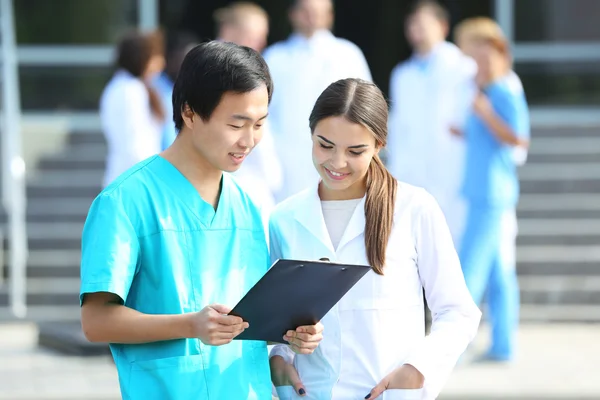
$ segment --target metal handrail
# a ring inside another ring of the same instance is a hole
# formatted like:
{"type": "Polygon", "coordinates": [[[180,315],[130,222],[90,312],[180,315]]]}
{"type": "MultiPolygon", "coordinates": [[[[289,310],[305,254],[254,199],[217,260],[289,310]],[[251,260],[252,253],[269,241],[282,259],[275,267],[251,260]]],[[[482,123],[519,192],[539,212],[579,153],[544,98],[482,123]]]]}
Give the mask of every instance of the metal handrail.
{"type": "Polygon", "coordinates": [[[26,304],[26,270],[28,251],[26,220],[25,163],[22,156],[22,143],[20,120],[21,112],[20,105],[19,82],[14,23],[14,13],[12,0],[0,0],[0,21],[2,52],[2,100],[3,112],[2,141],[3,161],[2,176],[2,200],[8,215],[8,226],[7,235],[9,246],[9,299],[12,312],[17,318],[25,318],[27,309],[26,304]]]}

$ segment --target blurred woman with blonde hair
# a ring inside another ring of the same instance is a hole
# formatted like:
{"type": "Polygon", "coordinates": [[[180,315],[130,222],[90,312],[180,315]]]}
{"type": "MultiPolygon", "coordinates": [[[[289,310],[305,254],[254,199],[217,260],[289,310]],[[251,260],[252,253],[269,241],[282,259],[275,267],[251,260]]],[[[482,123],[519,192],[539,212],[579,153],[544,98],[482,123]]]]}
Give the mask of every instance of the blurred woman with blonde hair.
{"type": "Polygon", "coordinates": [[[512,70],[512,57],[508,41],[497,23],[488,18],[472,18],[464,21],[457,26],[455,33],[456,41],[464,52],[475,59],[478,69],[474,84],[475,94],[471,113],[462,133],[467,147],[465,173],[462,192],[468,206],[467,219],[459,254],[467,285],[475,301],[479,304],[486,292],[492,331],[491,348],[481,359],[492,361],[510,361],[514,356],[514,342],[518,324],[519,294],[515,263],[516,211],[519,194],[519,183],[516,169],[524,160],[523,156],[529,144],[529,132],[530,128],[527,102],[520,80],[512,70]],[[520,148],[521,157],[517,152],[520,148]]]}

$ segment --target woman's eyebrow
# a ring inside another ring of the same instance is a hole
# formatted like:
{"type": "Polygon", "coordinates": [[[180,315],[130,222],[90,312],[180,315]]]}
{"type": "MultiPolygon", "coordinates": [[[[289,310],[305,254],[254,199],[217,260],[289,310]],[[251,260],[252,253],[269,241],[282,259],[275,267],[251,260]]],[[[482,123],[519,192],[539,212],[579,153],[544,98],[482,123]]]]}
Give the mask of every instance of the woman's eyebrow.
{"type": "MultiPolygon", "coordinates": [[[[368,147],[368,144],[362,144],[358,145],[348,146],[349,149],[356,149],[368,147]]],[[[335,145],[335,143],[331,141],[320,135],[317,135],[320,139],[328,143],[328,144],[335,145]]]]}

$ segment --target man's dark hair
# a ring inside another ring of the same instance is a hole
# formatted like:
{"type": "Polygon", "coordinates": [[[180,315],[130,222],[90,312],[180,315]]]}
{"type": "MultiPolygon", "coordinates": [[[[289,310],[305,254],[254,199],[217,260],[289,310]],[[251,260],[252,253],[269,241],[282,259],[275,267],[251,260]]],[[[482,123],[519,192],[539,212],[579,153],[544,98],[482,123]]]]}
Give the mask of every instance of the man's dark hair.
{"type": "Polygon", "coordinates": [[[183,119],[181,113],[186,105],[204,120],[208,121],[219,104],[224,94],[228,92],[237,93],[246,93],[254,90],[263,85],[267,87],[269,103],[272,97],[273,85],[267,64],[260,54],[252,49],[230,43],[212,41],[198,45],[188,52],[183,62],[173,89],[173,118],[176,127],[179,132],[183,125],[183,119]]]}
{"type": "Polygon", "coordinates": [[[447,9],[437,1],[433,0],[416,0],[412,5],[407,15],[407,19],[411,17],[418,12],[424,9],[427,9],[432,12],[435,17],[441,22],[448,23],[450,22],[450,15],[447,9]]]}

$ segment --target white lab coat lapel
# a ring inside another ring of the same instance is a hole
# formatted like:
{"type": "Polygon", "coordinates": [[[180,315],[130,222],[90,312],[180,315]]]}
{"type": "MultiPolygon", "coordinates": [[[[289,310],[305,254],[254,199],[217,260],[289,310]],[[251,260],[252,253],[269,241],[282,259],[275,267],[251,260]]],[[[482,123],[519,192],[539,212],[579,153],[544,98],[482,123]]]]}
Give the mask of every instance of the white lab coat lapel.
{"type": "Polygon", "coordinates": [[[345,246],[351,242],[356,238],[364,234],[366,221],[365,216],[365,207],[366,197],[364,197],[357,206],[343,234],[337,249],[337,252],[340,252],[345,246]]]}
{"type": "MultiPolygon", "coordinates": [[[[294,217],[297,222],[304,227],[309,234],[326,248],[330,254],[335,254],[331,240],[324,219],[320,199],[318,193],[318,184],[313,187],[305,191],[299,195],[305,197],[301,203],[305,207],[298,207],[294,213],[294,217]]],[[[301,246],[309,245],[308,242],[302,243],[301,246]]]]}

